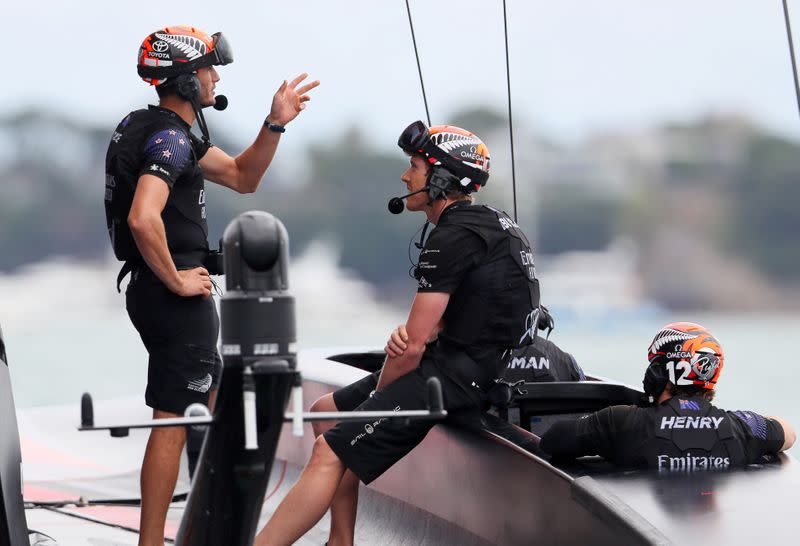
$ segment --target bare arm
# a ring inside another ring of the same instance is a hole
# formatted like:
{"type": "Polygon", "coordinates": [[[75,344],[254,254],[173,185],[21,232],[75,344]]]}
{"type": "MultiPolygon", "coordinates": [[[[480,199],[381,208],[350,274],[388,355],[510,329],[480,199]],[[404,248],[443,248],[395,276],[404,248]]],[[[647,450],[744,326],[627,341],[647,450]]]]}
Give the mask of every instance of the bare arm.
{"type": "Polygon", "coordinates": [[[418,367],[427,341],[440,322],[449,301],[450,295],[446,293],[426,292],[428,293],[417,293],[415,298],[405,326],[407,337],[405,350],[400,354],[396,356],[387,355],[378,384],[377,390],[380,390],[390,384],[398,378],[410,372],[418,367]]]}
{"type": "Polygon", "coordinates": [[[794,430],[788,422],[778,417],[773,416],[769,416],[768,418],[778,422],[781,426],[784,432],[784,443],[780,450],[781,451],[786,451],[792,447],[796,440],[796,434],[794,430]]]}
{"type": "MultiPolygon", "coordinates": [[[[254,142],[243,152],[234,158],[218,148],[211,147],[200,161],[206,179],[241,193],[252,193],[257,189],[275,154],[281,134],[270,130],[262,126],[254,142]]],[[[267,119],[272,123],[283,126],[293,120],[305,106],[310,97],[307,93],[319,85],[318,79],[297,89],[298,85],[308,76],[304,73],[290,82],[284,81],[274,96],[270,114],[267,119]]]]}
{"type": "Polygon", "coordinates": [[[145,262],[156,275],[172,292],[184,296],[201,295],[208,298],[211,290],[211,283],[207,272],[203,267],[180,272],[176,269],[168,248],[165,229],[161,214],[169,196],[169,188],[163,180],[153,175],[145,174],[139,178],[128,220],[132,235],[145,262]]]}
{"type": "MultiPolygon", "coordinates": [[[[384,350],[389,356],[394,357],[401,355],[407,347],[408,336],[405,324],[401,324],[391,333],[384,350]]],[[[444,324],[443,320],[440,320],[428,337],[426,341],[426,345],[436,340],[440,331],[444,328],[444,324]]]]}

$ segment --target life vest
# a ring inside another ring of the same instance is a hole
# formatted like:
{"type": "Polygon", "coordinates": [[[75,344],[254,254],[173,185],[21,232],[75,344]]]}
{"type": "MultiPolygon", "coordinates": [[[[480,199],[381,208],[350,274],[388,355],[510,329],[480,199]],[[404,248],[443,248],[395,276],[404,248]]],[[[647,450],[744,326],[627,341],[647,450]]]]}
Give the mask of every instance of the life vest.
{"type": "Polygon", "coordinates": [[[710,470],[724,470],[730,467],[743,466],[746,461],[743,447],[734,435],[730,415],[724,411],[717,408],[701,397],[686,397],[674,396],[656,408],[652,436],[645,444],[643,449],[645,458],[649,466],[663,473],[687,473],[710,470]]]}
{"type": "Polygon", "coordinates": [[[557,345],[541,336],[537,336],[530,345],[513,350],[507,361],[502,378],[511,383],[521,380],[529,382],[576,381],[585,380],[585,375],[573,356],[561,350],[557,345]]]}
{"type": "Polygon", "coordinates": [[[209,250],[207,239],[208,231],[205,208],[205,197],[203,173],[197,162],[207,149],[190,131],[187,125],[173,112],[160,108],[153,107],[132,112],[115,128],[106,157],[105,207],[108,232],[116,258],[126,263],[120,274],[120,278],[143,261],[133,238],[127,221],[138,180],[144,166],[144,141],[156,130],[173,128],[188,135],[192,148],[192,161],[173,186],[162,214],[170,253],[177,267],[186,268],[203,265],[209,250]]]}
{"type": "Polygon", "coordinates": [[[438,225],[457,225],[472,231],[484,241],[487,251],[485,260],[467,274],[461,284],[453,294],[443,316],[445,326],[439,337],[461,345],[487,345],[511,348],[520,346],[529,322],[532,311],[539,308],[539,284],[536,278],[532,251],[528,239],[515,222],[505,213],[487,206],[467,206],[458,204],[445,210],[438,225]]]}

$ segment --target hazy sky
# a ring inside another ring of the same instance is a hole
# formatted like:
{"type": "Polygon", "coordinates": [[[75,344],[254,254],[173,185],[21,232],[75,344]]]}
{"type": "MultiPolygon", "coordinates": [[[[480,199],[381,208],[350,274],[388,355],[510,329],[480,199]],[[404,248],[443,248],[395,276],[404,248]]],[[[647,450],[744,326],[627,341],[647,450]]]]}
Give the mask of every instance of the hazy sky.
{"type": "MultiPolygon", "coordinates": [[[[256,132],[280,80],[305,70],[323,81],[309,109],[287,130],[285,148],[322,139],[355,122],[372,131],[376,145],[392,146],[401,127],[424,115],[404,0],[312,0],[284,2],[138,2],[93,0],[69,2],[48,0],[37,2],[9,2],[4,9],[5,81],[0,90],[0,116],[34,104],[67,111],[71,116],[107,123],[110,129],[127,111],[153,100],[154,94],[135,74],[135,56],[141,40],[151,31],[168,24],[192,24],[210,32],[223,30],[233,44],[236,63],[222,68],[218,91],[227,94],[232,104],[226,112],[208,114],[245,140],[256,132]]],[[[597,130],[638,128],[665,120],[688,120],[709,112],[741,111],[765,126],[787,134],[800,135],[780,0],[508,0],[513,107],[518,123],[559,139],[574,140],[597,130]]],[[[505,70],[501,0],[412,0],[411,4],[433,122],[446,122],[446,116],[463,105],[481,102],[505,112],[505,70]]],[[[791,4],[796,31],[800,35],[800,0],[791,4]]]]}

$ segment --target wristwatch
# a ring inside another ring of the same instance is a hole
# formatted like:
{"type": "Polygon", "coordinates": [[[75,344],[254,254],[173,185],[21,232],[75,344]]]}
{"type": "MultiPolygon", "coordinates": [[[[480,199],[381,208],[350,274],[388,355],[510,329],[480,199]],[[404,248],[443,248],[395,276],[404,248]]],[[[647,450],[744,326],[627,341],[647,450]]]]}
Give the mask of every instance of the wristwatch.
{"type": "Polygon", "coordinates": [[[280,125],[272,123],[267,119],[265,119],[264,124],[265,127],[271,131],[278,133],[284,133],[286,129],[285,130],[285,126],[280,125]]]}

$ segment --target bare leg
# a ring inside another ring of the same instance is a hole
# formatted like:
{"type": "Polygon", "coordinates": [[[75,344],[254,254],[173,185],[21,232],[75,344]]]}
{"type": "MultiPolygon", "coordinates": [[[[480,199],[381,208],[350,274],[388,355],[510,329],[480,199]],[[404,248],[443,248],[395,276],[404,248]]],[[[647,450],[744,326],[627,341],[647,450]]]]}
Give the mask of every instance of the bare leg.
{"type": "Polygon", "coordinates": [[[322,518],[329,506],[345,471],[345,467],[328,445],[323,437],[319,437],[315,442],[311,457],[299,479],[278,507],[266,525],[256,537],[255,546],[291,545],[301,537],[322,518]]]}
{"type": "Polygon", "coordinates": [[[360,481],[356,475],[347,469],[340,482],[330,506],[331,510],[331,525],[328,546],[352,546],[354,542],[354,534],[357,512],[358,498],[360,481]]]}
{"type": "MultiPolygon", "coordinates": [[[[140,479],[142,501],[140,515],[140,527],[139,546],[164,546],[164,530],[167,511],[173,495],[178,475],[181,454],[185,440],[185,429],[181,427],[169,427],[151,429],[143,461],[140,479]]],[[[153,415],[154,419],[177,417],[177,414],[154,409],[153,415]]]]}
{"type": "MultiPolygon", "coordinates": [[[[330,506],[331,512],[331,523],[328,546],[352,546],[354,541],[354,533],[357,511],[359,488],[359,480],[351,471],[346,470],[332,501],[330,506]]],[[[314,402],[310,408],[312,412],[321,412],[338,411],[332,394],[327,394],[314,402]]],[[[335,425],[334,421],[313,421],[312,426],[316,438],[335,425]]]]}

